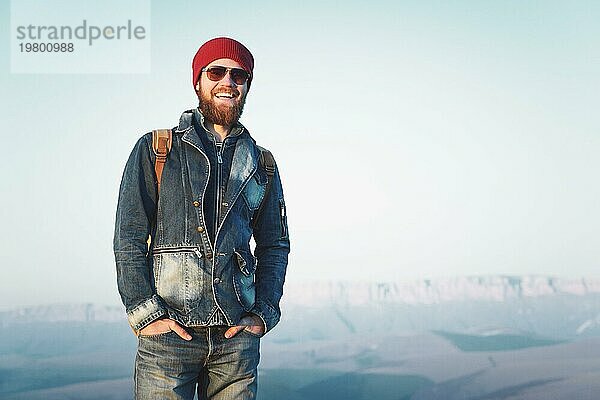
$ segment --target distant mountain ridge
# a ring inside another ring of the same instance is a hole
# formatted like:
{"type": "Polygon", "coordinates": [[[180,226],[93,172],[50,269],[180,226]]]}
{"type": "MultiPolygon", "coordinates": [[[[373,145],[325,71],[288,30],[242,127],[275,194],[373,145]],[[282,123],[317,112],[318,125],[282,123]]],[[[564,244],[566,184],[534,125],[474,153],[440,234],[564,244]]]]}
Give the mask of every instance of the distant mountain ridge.
{"type": "Polygon", "coordinates": [[[11,324],[18,323],[53,322],[89,322],[93,321],[104,322],[116,322],[123,321],[125,317],[124,307],[114,306],[98,305],[90,303],[76,304],[66,304],[55,304],[21,307],[6,311],[0,313],[0,326],[4,327],[11,324]]]}
{"type": "Polygon", "coordinates": [[[359,282],[305,282],[286,286],[282,306],[284,323],[278,337],[288,336],[291,340],[296,336],[303,335],[315,338],[331,337],[332,325],[337,334],[344,332],[349,334],[362,333],[446,331],[482,335],[511,332],[563,340],[600,336],[600,279],[581,278],[573,279],[534,275],[495,275],[489,276],[454,277],[404,282],[377,283],[359,282]]]}
{"type": "Polygon", "coordinates": [[[430,279],[408,282],[377,283],[349,282],[309,282],[285,286],[284,302],[296,305],[317,305],[325,301],[332,302],[339,305],[361,305],[371,303],[392,303],[416,305],[438,304],[443,302],[478,300],[489,301],[505,301],[511,299],[529,298],[564,294],[568,295],[583,296],[590,294],[600,294],[600,278],[592,279],[581,278],[577,279],[568,279],[537,275],[515,276],[495,275],[489,276],[461,277],[430,279]]]}
{"type": "MultiPolygon", "coordinates": [[[[319,308],[324,306],[340,308],[356,306],[383,305],[414,306],[441,305],[454,302],[501,302],[549,297],[600,295],[600,278],[591,279],[587,278],[569,279],[548,276],[530,275],[520,276],[494,275],[489,276],[454,277],[400,282],[351,282],[337,281],[289,282],[285,285],[282,306],[319,308]]],[[[85,304],[52,304],[17,308],[0,313],[0,325],[19,323],[74,321],[82,321],[119,322],[124,320],[125,312],[123,306],[110,306],[87,303],[85,304]]]]}

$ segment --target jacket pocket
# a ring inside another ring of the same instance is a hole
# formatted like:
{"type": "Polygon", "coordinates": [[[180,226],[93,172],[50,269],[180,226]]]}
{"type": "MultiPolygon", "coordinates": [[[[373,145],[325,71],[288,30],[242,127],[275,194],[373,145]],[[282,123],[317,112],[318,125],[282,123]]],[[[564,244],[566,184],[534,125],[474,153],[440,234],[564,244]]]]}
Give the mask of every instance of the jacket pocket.
{"type": "Polygon", "coordinates": [[[247,312],[254,306],[255,300],[255,288],[254,275],[256,268],[256,261],[254,256],[250,252],[238,250],[234,250],[234,256],[237,267],[233,272],[233,284],[236,296],[238,301],[247,312]]]}
{"type": "Polygon", "coordinates": [[[264,181],[260,174],[256,173],[249,181],[243,191],[241,196],[245,199],[246,204],[251,211],[255,211],[259,208],[262,201],[265,195],[266,187],[266,177],[264,181]]]}
{"type": "Polygon", "coordinates": [[[203,299],[202,286],[203,278],[197,255],[191,251],[181,251],[181,248],[178,252],[164,251],[158,252],[154,251],[154,277],[156,292],[164,301],[168,307],[182,313],[186,313],[197,306],[203,299]]]}
{"type": "Polygon", "coordinates": [[[246,251],[234,250],[234,253],[236,258],[237,264],[240,270],[244,275],[249,276],[255,273],[256,265],[256,260],[254,256],[250,253],[246,251]]]}

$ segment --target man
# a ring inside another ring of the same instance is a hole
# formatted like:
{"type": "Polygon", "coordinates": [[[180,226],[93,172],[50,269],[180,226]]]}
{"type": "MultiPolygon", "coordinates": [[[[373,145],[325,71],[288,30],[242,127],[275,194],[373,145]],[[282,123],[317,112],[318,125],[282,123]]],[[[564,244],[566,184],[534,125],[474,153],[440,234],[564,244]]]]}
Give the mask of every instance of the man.
{"type": "Polygon", "coordinates": [[[222,37],[209,40],[199,48],[192,62],[193,84],[199,99],[199,107],[182,113],[177,127],[172,129],[172,142],[162,173],[155,172],[156,161],[150,132],[138,140],[126,164],[120,188],[114,240],[118,287],[127,312],[128,321],[138,338],[134,377],[136,399],[192,399],[196,390],[200,399],[255,399],[259,356],[259,338],[276,325],[280,317],[279,301],[281,297],[289,250],[289,241],[284,198],[278,170],[274,164],[267,164],[269,153],[259,147],[239,120],[253,76],[254,59],[247,47],[232,39],[222,37]],[[252,235],[257,246],[253,255],[249,243],[252,235]]]}

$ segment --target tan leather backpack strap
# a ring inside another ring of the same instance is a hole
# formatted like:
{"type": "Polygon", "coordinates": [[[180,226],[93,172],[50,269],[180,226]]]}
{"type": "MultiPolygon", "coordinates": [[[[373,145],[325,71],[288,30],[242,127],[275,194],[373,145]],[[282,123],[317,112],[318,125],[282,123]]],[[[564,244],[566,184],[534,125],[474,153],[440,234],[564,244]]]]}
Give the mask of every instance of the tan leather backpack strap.
{"type": "Polygon", "coordinates": [[[172,133],[171,129],[161,129],[157,130],[152,130],[152,144],[153,150],[156,156],[155,167],[156,176],[157,180],[157,187],[159,193],[160,191],[160,186],[163,168],[172,145],[172,133]]]}

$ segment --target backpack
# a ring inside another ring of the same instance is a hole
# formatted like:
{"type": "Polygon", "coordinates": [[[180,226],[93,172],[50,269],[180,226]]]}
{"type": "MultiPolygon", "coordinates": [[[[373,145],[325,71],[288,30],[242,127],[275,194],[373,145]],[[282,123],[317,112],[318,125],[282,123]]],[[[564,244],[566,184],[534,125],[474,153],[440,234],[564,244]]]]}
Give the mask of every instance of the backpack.
{"type": "MultiPolygon", "coordinates": [[[[163,168],[172,145],[172,133],[171,129],[152,130],[152,145],[155,156],[156,154],[155,168],[158,192],[160,192],[160,186],[163,168]]],[[[265,169],[268,179],[264,197],[255,215],[253,227],[254,227],[263,209],[265,201],[272,185],[276,165],[272,153],[268,150],[260,146],[256,146],[260,149],[259,164],[265,169]]]]}

